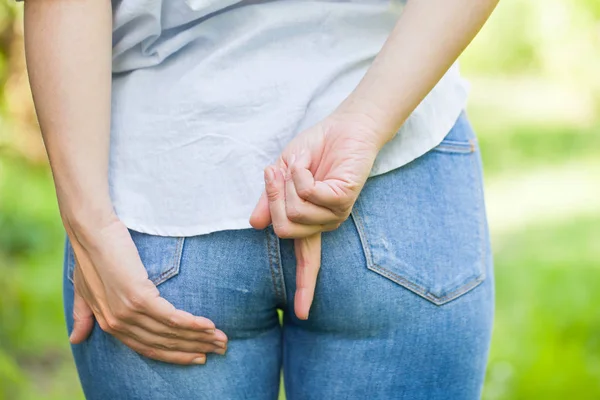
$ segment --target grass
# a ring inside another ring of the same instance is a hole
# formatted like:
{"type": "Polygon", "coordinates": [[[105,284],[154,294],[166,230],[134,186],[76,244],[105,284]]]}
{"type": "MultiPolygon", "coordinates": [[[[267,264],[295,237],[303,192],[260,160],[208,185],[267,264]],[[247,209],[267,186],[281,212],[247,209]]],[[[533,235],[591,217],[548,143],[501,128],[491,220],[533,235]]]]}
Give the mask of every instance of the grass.
{"type": "Polygon", "coordinates": [[[497,239],[495,263],[496,267],[497,307],[493,340],[484,399],[600,399],[600,315],[597,311],[597,306],[600,302],[600,246],[599,215],[589,215],[556,225],[545,223],[497,239]]]}

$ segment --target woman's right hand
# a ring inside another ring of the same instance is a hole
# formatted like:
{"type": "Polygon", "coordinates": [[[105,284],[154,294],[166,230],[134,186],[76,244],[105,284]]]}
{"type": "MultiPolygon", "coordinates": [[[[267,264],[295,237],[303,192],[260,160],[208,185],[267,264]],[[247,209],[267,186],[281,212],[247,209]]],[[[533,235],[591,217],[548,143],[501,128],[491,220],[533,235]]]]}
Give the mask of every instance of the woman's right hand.
{"type": "Polygon", "coordinates": [[[76,262],[73,277],[75,292],[73,314],[74,324],[70,339],[71,344],[81,343],[90,335],[96,318],[102,330],[114,336],[130,348],[149,358],[175,364],[205,364],[208,351],[224,355],[228,338],[223,332],[217,329],[212,321],[177,309],[160,295],[158,289],[149,279],[128,229],[114,214],[110,214],[101,224],[96,223],[97,228],[77,227],[65,223],[75,256],[76,262]]]}

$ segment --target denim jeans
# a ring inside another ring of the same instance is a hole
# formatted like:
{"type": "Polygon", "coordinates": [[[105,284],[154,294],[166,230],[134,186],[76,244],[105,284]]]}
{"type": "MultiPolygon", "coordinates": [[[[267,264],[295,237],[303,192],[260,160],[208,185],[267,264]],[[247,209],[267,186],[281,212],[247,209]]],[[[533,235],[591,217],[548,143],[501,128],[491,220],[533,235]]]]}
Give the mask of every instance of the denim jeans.
{"type": "MultiPolygon", "coordinates": [[[[294,316],[295,262],[292,240],[279,239],[272,230],[231,230],[191,237],[161,237],[130,231],[143,262],[162,295],[177,307],[210,319],[230,337],[226,355],[208,354],[206,365],[179,366],[146,359],[96,326],[88,340],[72,347],[81,383],[88,399],[277,399],[282,370],[287,399],[381,399],[474,400],[480,397],[489,347],[493,315],[493,285],[492,262],[483,196],[481,163],[476,138],[464,113],[440,145],[404,167],[368,179],[350,216],[336,231],[323,233],[322,264],[309,320],[301,321],[294,316]],[[284,311],[281,324],[277,310],[284,311]]],[[[64,300],[68,329],[72,331],[72,313],[74,256],[67,240],[65,256],[64,300]]]]}

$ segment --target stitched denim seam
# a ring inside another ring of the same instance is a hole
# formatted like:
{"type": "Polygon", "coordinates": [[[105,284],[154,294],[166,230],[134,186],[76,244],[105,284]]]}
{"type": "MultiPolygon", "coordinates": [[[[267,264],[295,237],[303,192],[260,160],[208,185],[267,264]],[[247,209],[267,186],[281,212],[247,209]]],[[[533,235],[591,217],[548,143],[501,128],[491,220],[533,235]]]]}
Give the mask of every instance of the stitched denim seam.
{"type": "Polygon", "coordinates": [[[167,280],[176,275],[179,271],[181,260],[183,245],[186,237],[180,237],[177,241],[177,246],[175,251],[173,255],[173,258],[170,264],[170,268],[164,271],[157,277],[151,280],[156,287],[167,280]]]}
{"type": "Polygon", "coordinates": [[[469,154],[477,151],[478,147],[478,143],[477,139],[470,139],[465,142],[449,140],[445,141],[442,141],[439,145],[432,149],[434,151],[449,153],[462,154],[469,154]]]}
{"type": "Polygon", "coordinates": [[[479,157],[472,157],[471,160],[473,169],[476,173],[478,181],[478,189],[480,200],[477,204],[479,213],[480,227],[480,246],[481,256],[479,266],[480,264],[481,281],[485,280],[487,277],[485,262],[486,256],[486,231],[485,224],[487,217],[485,211],[485,198],[483,186],[483,180],[482,169],[478,164],[479,157]]]}
{"type": "MultiPolygon", "coordinates": [[[[366,261],[369,268],[373,263],[367,237],[365,235],[365,231],[363,223],[359,213],[355,212],[355,210],[351,210],[351,215],[355,223],[359,237],[361,240],[361,245],[365,254],[366,261]]],[[[359,203],[359,199],[357,199],[356,203],[359,203]]]]}
{"type": "Polygon", "coordinates": [[[279,298],[279,292],[278,288],[276,284],[276,280],[273,269],[272,264],[273,266],[273,261],[271,251],[271,243],[270,234],[268,231],[268,227],[265,231],[266,236],[267,248],[267,253],[269,266],[269,270],[271,274],[272,280],[273,285],[276,296],[277,297],[279,298]]]}
{"type": "Polygon", "coordinates": [[[442,305],[460,296],[480,284],[485,278],[484,273],[475,279],[464,284],[450,293],[449,293],[444,296],[440,297],[433,295],[420,285],[415,284],[404,278],[376,264],[372,264],[369,269],[381,274],[404,287],[421,296],[431,301],[437,305],[442,305]]]}
{"type": "MultiPolygon", "coordinates": [[[[478,267],[479,276],[474,279],[467,282],[453,291],[441,297],[436,296],[427,291],[425,288],[410,281],[406,278],[394,273],[383,267],[373,262],[368,236],[360,213],[353,210],[351,214],[356,226],[367,263],[367,268],[382,275],[417,294],[429,300],[437,305],[441,305],[453,300],[477,286],[486,279],[486,272],[484,267],[485,253],[485,236],[484,221],[485,215],[482,215],[481,203],[483,196],[477,207],[477,212],[480,222],[479,232],[481,244],[480,250],[481,254],[478,267]]],[[[472,170],[478,171],[478,166],[474,165],[475,157],[471,157],[471,162],[472,170]]],[[[482,190],[478,189],[480,196],[483,195],[482,190]]],[[[360,197],[356,202],[360,206],[360,197]]]]}
{"type": "Polygon", "coordinates": [[[275,294],[278,300],[284,304],[287,304],[287,297],[285,289],[285,284],[281,264],[281,260],[279,256],[279,245],[277,237],[272,237],[273,233],[267,228],[266,232],[267,240],[267,252],[269,260],[269,269],[271,273],[275,294]],[[280,279],[277,278],[279,274],[280,279]],[[280,288],[280,281],[282,286],[280,288]]]}
{"type": "Polygon", "coordinates": [[[276,274],[279,274],[279,280],[281,287],[280,286],[281,292],[281,296],[280,300],[281,300],[283,305],[287,305],[287,293],[283,271],[283,268],[281,258],[280,243],[279,238],[275,236],[275,252],[276,250],[275,256],[277,263],[276,262],[277,269],[276,274]]]}

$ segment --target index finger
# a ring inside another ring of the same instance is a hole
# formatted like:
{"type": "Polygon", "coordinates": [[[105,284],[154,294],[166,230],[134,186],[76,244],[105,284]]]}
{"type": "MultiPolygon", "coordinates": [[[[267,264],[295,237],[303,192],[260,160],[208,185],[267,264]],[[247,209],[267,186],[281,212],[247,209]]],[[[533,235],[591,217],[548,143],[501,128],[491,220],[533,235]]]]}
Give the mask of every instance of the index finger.
{"type": "Polygon", "coordinates": [[[295,312],[298,318],[304,320],[308,319],[310,308],[314,298],[317,279],[321,261],[321,232],[299,239],[295,239],[294,244],[296,259],[296,291],[294,303],[295,312]]]}
{"type": "Polygon", "coordinates": [[[143,313],[153,319],[169,327],[192,330],[213,331],[215,328],[215,324],[210,320],[206,318],[194,315],[186,311],[175,308],[172,304],[162,297],[159,296],[153,299],[146,308],[143,313]]]}

